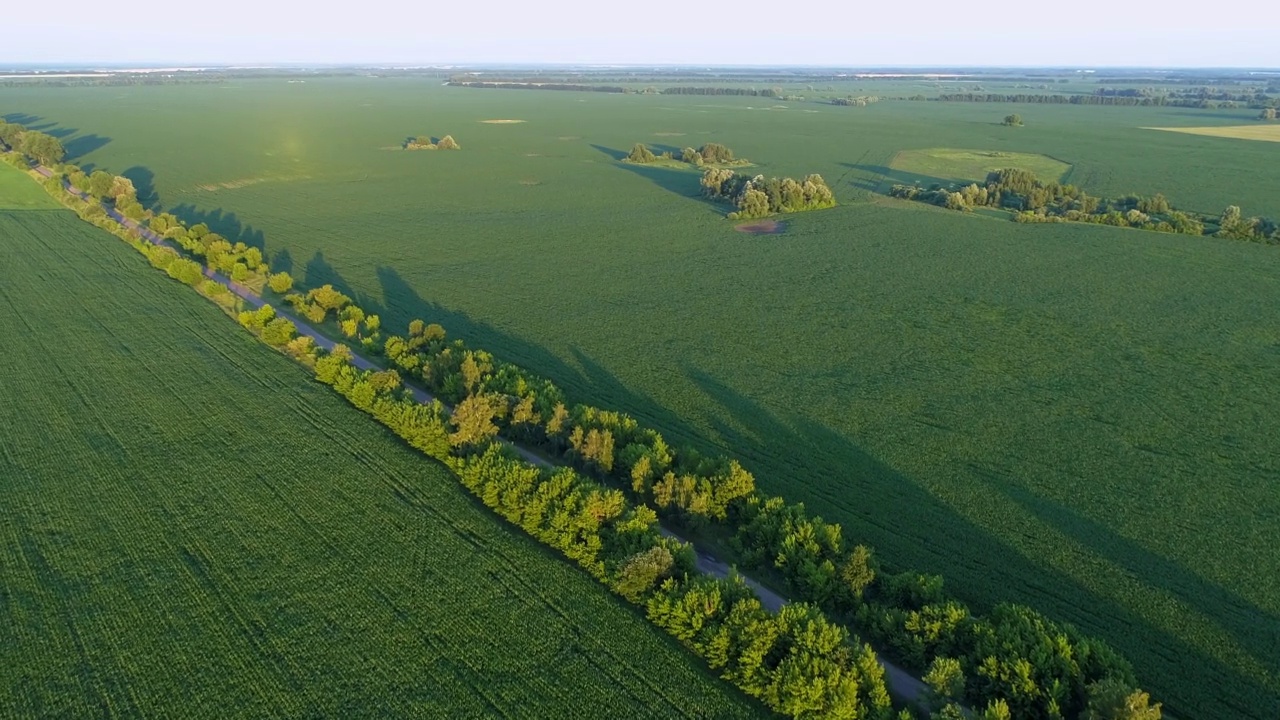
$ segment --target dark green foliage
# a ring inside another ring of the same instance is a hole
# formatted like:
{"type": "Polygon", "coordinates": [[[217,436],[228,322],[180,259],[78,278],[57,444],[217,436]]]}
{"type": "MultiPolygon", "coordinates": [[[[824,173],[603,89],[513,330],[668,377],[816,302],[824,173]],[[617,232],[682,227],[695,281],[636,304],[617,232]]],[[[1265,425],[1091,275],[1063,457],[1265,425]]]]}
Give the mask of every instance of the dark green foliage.
{"type": "Polygon", "coordinates": [[[747,219],[763,217],[775,213],[786,213],[835,207],[834,195],[820,175],[809,175],[801,182],[788,178],[765,178],[762,174],[751,178],[728,169],[708,168],[701,179],[704,196],[733,204],[738,209],[728,215],[732,219],[747,219]]]}
{"type": "Polygon", "coordinates": [[[973,185],[947,188],[938,184],[927,190],[913,185],[894,185],[889,192],[893,197],[930,203],[954,210],[969,211],[976,207],[1000,208],[1013,212],[1013,220],[1023,223],[1082,222],[1163,232],[1195,235],[1210,234],[1220,237],[1280,245],[1280,224],[1266,218],[1243,218],[1239,207],[1229,206],[1219,219],[1173,209],[1162,193],[1151,197],[1128,195],[1112,200],[1091,196],[1074,185],[1042,182],[1027,170],[1010,168],[989,173],[985,186],[973,185]],[[1217,225],[1216,233],[1208,231],[1211,225],[1217,225]]]}
{"type": "Polygon", "coordinates": [[[640,143],[636,143],[624,160],[635,163],[649,163],[654,162],[657,158],[651,150],[644,144],[640,143]]]}

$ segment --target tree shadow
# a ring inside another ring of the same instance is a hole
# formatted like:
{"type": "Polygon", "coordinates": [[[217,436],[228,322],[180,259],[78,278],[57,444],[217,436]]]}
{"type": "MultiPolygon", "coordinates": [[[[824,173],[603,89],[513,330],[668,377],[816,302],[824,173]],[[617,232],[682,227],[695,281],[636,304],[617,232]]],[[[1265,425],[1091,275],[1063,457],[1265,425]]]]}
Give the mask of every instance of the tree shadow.
{"type": "Polygon", "coordinates": [[[63,146],[66,151],[66,160],[73,161],[101,148],[111,142],[111,138],[92,134],[72,138],[63,142],[63,146]]]}
{"type": "Polygon", "coordinates": [[[242,222],[235,213],[218,208],[211,210],[201,210],[188,202],[170,209],[171,213],[189,225],[204,223],[212,231],[217,233],[232,242],[241,242],[265,252],[265,242],[263,233],[249,225],[242,222]]]}
{"type": "Polygon", "coordinates": [[[886,166],[845,163],[839,163],[844,167],[865,173],[871,176],[847,180],[849,184],[860,189],[875,194],[888,195],[892,185],[913,185],[928,189],[936,185],[946,186],[950,184],[949,180],[932,176],[904,171],[886,166]]]}
{"type": "Polygon", "coordinates": [[[289,250],[286,248],[278,251],[272,255],[269,261],[269,265],[273,272],[286,272],[292,275],[294,270],[294,264],[292,256],[289,250]]]}
{"type": "Polygon", "coordinates": [[[627,157],[627,152],[592,143],[590,146],[595,149],[607,155],[615,161],[620,161],[627,157]]]}
{"type": "Polygon", "coordinates": [[[149,168],[142,166],[133,166],[120,174],[129,179],[134,185],[138,201],[145,207],[155,210],[161,206],[154,182],[155,175],[149,168]]]}
{"type": "Polygon", "coordinates": [[[1280,676],[1280,618],[1183,566],[1157,554],[1120,535],[1112,529],[1069,508],[1017,484],[985,477],[991,489],[1011,499],[1043,521],[1057,528],[1108,561],[1144,581],[1157,585],[1183,603],[1215,621],[1273,675],[1280,676]]]}
{"type": "Polygon", "coordinates": [[[7,123],[19,124],[28,127],[30,130],[32,125],[41,121],[43,117],[19,112],[8,113],[0,117],[7,123]]]}
{"type": "MultiPolygon", "coordinates": [[[[847,542],[871,545],[888,571],[909,569],[943,575],[951,592],[975,610],[986,612],[994,602],[1018,602],[1100,638],[1129,658],[1140,657],[1143,663],[1138,669],[1140,683],[1166,703],[1166,710],[1181,717],[1277,717],[1280,701],[1278,689],[1219,660],[1203,648],[1183,640],[1053,568],[1033,561],[1007,542],[955,512],[915,482],[863,451],[837,432],[798,413],[783,418],[700,370],[686,367],[686,375],[724,410],[728,419],[709,413],[705,419],[722,441],[707,450],[737,456],[769,493],[783,493],[789,502],[803,501],[811,513],[841,522],[847,542]],[[1179,694],[1184,704],[1168,704],[1168,695],[1179,694]],[[940,544],[938,528],[946,528],[946,541],[940,544]],[[807,482],[812,478],[828,478],[824,483],[807,482]],[[1153,642],[1161,649],[1151,652],[1153,642]]],[[[1144,573],[1171,572],[1172,583],[1188,582],[1192,592],[1206,592],[1234,606],[1239,631],[1271,622],[1272,628],[1246,644],[1273,673],[1276,642],[1273,619],[1255,609],[1251,626],[1238,600],[1163,559],[1149,560],[1144,573]]],[[[1088,542],[1110,558],[1117,551],[1104,549],[1109,542],[1127,543],[1104,528],[1079,523],[1072,531],[1084,534],[1101,531],[1088,542]]],[[[672,431],[661,419],[658,429],[665,435],[672,431]]]]}
{"type": "Polygon", "coordinates": [[[365,310],[381,315],[384,309],[367,296],[357,293],[339,272],[326,259],[322,251],[317,250],[304,266],[300,280],[308,288],[317,288],[323,285],[330,285],[335,289],[351,298],[365,310]]]}

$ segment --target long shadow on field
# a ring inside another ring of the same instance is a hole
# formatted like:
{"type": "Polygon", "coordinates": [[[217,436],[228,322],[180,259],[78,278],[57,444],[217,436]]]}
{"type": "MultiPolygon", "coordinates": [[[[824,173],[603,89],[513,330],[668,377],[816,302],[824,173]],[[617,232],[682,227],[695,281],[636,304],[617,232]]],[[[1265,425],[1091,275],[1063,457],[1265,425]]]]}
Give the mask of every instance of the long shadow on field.
{"type": "MultiPolygon", "coordinates": [[[[871,545],[888,571],[915,570],[944,575],[949,590],[980,612],[999,602],[1022,602],[1058,621],[1068,622],[1104,640],[1129,658],[1141,658],[1139,682],[1164,702],[1174,692],[1182,702],[1165,708],[1180,717],[1280,717],[1280,679],[1272,675],[1271,686],[1210,656],[1204,649],[1185,642],[1049,566],[1033,562],[1011,545],[952,510],[915,482],[875,459],[838,433],[799,414],[784,418],[698,369],[685,368],[690,380],[721,405],[730,418],[707,417],[725,447],[755,474],[765,492],[783,493],[789,502],[803,501],[811,513],[842,521],[846,541],[871,545]]],[[[1253,643],[1254,649],[1268,647],[1261,639],[1253,643]]],[[[1262,613],[1254,621],[1269,622],[1262,613]]],[[[659,426],[665,435],[671,428],[659,426]]]]}
{"type": "MultiPolygon", "coordinates": [[[[111,142],[111,138],[92,134],[72,138],[63,142],[67,161],[74,161],[86,155],[103,147],[111,142]]],[[[141,194],[138,199],[141,200],[141,194]]]]}
{"type": "Polygon", "coordinates": [[[386,309],[369,298],[356,292],[340,273],[326,259],[322,251],[317,250],[313,256],[306,263],[302,272],[301,281],[307,288],[313,289],[327,284],[342,293],[352,298],[365,310],[382,316],[386,309]]]}
{"type": "MultiPolygon", "coordinates": [[[[698,200],[713,212],[719,214],[724,210],[702,195],[700,181],[700,174],[692,171],[660,166],[618,162],[616,166],[646,179],[662,188],[679,196],[698,200]]],[[[626,152],[594,144],[591,146],[618,161],[625,158],[626,152]]]]}
{"type": "Polygon", "coordinates": [[[133,166],[120,174],[132,182],[135,188],[138,201],[145,207],[155,210],[161,207],[160,201],[154,183],[155,174],[149,168],[142,166],[133,166]]]}
{"type": "Polygon", "coordinates": [[[868,174],[870,177],[849,180],[850,184],[861,189],[878,194],[887,195],[892,185],[900,184],[905,185],[914,185],[927,189],[937,185],[943,185],[950,184],[947,180],[931,176],[908,172],[884,166],[841,163],[842,166],[868,174]]]}
{"type": "Polygon", "coordinates": [[[189,225],[203,223],[212,231],[217,233],[232,243],[241,242],[265,252],[265,243],[262,231],[242,222],[234,212],[228,212],[220,208],[209,210],[201,210],[191,203],[185,203],[172,208],[170,212],[189,225]]]}
{"type": "Polygon", "coordinates": [[[1183,566],[1148,550],[1118,534],[1114,530],[1054,501],[1015,484],[991,482],[992,489],[1010,498],[1045,522],[1059,529],[1113,564],[1124,569],[1143,581],[1157,585],[1184,603],[1216,622],[1273,675],[1280,677],[1280,619],[1245,599],[1183,566]]]}
{"type": "Polygon", "coordinates": [[[294,262],[291,254],[287,248],[278,251],[269,259],[269,265],[274,273],[285,272],[291,275],[294,273],[294,262]]]}
{"type": "Polygon", "coordinates": [[[18,112],[10,113],[0,116],[5,122],[10,123],[23,125],[31,129],[31,126],[41,121],[43,117],[18,112]]]}

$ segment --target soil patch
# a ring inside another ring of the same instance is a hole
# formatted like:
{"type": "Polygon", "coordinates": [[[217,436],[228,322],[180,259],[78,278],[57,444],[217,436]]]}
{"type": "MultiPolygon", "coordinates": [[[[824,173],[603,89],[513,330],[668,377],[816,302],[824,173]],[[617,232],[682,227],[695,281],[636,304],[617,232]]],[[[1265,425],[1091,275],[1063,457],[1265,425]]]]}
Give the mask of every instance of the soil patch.
{"type": "Polygon", "coordinates": [[[480,122],[488,124],[515,124],[524,123],[527,121],[520,119],[489,119],[485,120],[481,120],[480,122]]]}
{"type": "Polygon", "coordinates": [[[735,230],[754,235],[773,235],[785,233],[786,228],[786,224],[781,221],[769,219],[762,219],[742,223],[735,226],[735,230]]]}
{"type": "Polygon", "coordinates": [[[677,137],[686,135],[686,133],[680,132],[657,132],[652,135],[659,137],[677,137]]]}

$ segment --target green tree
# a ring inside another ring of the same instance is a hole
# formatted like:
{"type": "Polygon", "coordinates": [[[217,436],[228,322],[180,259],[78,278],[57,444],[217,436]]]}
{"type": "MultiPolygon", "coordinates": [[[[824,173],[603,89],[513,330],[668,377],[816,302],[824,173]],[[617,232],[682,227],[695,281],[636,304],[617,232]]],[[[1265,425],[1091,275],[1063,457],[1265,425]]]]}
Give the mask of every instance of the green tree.
{"type": "Polygon", "coordinates": [[[89,195],[99,200],[101,200],[108,197],[115,181],[115,176],[102,170],[95,170],[89,177],[87,190],[89,195]]]}
{"type": "Polygon", "coordinates": [[[1003,123],[1004,126],[1019,127],[1024,125],[1023,120],[1019,114],[1010,114],[1005,117],[1003,123]]]}
{"type": "Polygon", "coordinates": [[[863,597],[866,590],[874,582],[877,573],[876,566],[871,549],[864,545],[858,545],[853,548],[845,562],[840,569],[841,577],[852,598],[856,601],[860,601],[863,597]]]}
{"type": "Polygon", "coordinates": [[[450,446],[462,450],[472,450],[478,448],[498,434],[498,428],[494,421],[501,408],[505,407],[505,400],[500,396],[488,394],[479,394],[469,396],[460,402],[455,408],[449,424],[453,429],[449,437],[450,446]]]}
{"type": "Polygon", "coordinates": [[[1277,120],[1277,109],[1273,107],[1267,107],[1262,110],[1259,119],[1262,120],[1277,120]]]}
{"type": "Polygon", "coordinates": [[[929,688],[932,697],[937,706],[962,699],[965,688],[965,680],[960,660],[942,656],[936,656],[933,661],[928,671],[922,679],[929,688]]]}
{"type": "Polygon", "coordinates": [[[444,135],[436,144],[436,148],[442,150],[457,150],[461,149],[459,144],[449,135],[444,135]]]}
{"type": "Polygon", "coordinates": [[[655,161],[656,157],[648,147],[642,143],[636,143],[625,159],[629,162],[638,163],[650,163],[655,161]]]}
{"type": "Polygon", "coordinates": [[[1081,720],[1158,720],[1162,717],[1161,704],[1151,705],[1149,695],[1132,687],[1124,681],[1117,678],[1109,678],[1088,686],[1088,699],[1085,711],[1081,716],[1081,720]]]}

